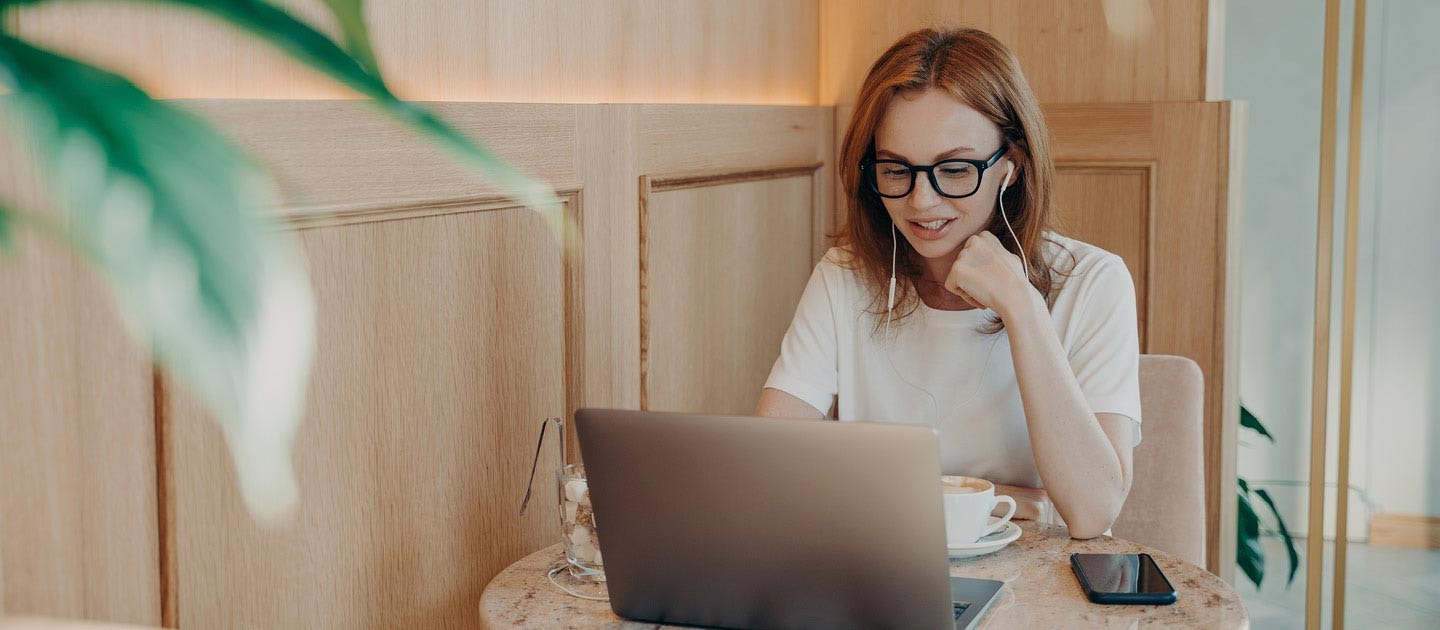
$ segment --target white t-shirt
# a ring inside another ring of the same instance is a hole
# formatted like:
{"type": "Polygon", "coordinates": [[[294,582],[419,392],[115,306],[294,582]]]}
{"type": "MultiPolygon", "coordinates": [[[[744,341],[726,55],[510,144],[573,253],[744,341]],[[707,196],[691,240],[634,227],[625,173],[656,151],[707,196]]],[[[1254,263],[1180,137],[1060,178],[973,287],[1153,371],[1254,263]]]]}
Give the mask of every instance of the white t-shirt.
{"type": "MultiPolygon", "coordinates": [[[[866,312],[874,297],[858,273],[839,264],[847,255],[832,248],[813,271],[765,387],[782,390],[825,412],[837,401],[838,419],[925,424],[939,429],[942,472],[981,477],[1001,484],[1039,488],[1041,484],[1029,438],[1006,329],[994,335],[977,331],[995,315],[991,310],[940,311],[921,304],[915,312],[891,326],[891,342],[874,328],[875,315],[866,312]]],[[[1121,414],[1135,421],[1136,444],[1139,440],[1138,335],[1134,286],[1122,258],[1089,244],[1052,234],[1046,252],[1064,271],[1069,256],[1057,248],[1062,246],[1074,254],[1075,266],[1055,300],[1050,319],[1092,412],[1121,414]]]]}

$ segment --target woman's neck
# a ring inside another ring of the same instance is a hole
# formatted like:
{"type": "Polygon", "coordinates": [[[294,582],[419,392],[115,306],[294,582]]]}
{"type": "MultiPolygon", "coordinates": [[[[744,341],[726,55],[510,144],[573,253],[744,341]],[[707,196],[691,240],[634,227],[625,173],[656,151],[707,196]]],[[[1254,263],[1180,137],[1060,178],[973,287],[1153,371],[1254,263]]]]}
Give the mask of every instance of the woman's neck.
{"type": "Polygon", "coordinates": [[[943,285],[949,274],[955,262],[958,258],[959,252],[957,251],[951,255],[935,259],[923,259],[923,269],[921,277],[924,280],[943,285]]]}
{"type": "Polygon", "coordinates": [[[958,295],[945,288],[944,284],[955,261],[958,257],[958,252],[953,256],[949,256],[944,259],[924,259],[922,275],[915,284],[920,298],[925,305],[935,310],[956,311],[970,310],[976,308],[958,295]]]}

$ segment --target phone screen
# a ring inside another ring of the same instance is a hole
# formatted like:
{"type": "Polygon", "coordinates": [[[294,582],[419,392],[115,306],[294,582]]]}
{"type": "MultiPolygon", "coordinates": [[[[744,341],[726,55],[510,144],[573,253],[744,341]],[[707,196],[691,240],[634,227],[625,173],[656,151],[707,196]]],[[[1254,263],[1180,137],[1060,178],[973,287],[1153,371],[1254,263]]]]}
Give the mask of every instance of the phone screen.
{"type": "Polygon", "coordinates": [[[1083,574],[1085,583],[1096,593],[1134,594],[1167,594],[1173,592],[1173,588],[1159,568],[1148,554],[1074,554],[1074,565],[1083,574]]]}

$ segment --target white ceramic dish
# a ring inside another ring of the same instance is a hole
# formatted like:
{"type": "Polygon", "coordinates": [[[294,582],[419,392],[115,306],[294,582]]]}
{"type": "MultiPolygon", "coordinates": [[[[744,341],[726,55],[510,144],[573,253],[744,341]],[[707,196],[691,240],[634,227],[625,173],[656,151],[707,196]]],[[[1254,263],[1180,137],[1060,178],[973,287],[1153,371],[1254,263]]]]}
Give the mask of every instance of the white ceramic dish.
{"type": "MultiPolygon", "coordinates": [[[[971,544],[948,546],[948,555],[952,558],[960,558],[977,556],[992,553],[1003,548],[1020,537],[1022,530],[1018,524],[1010,521],[1003,529],[982,538],[971,544]]],[[[992,522],[999,519],[992,518],[992,522]]]]}

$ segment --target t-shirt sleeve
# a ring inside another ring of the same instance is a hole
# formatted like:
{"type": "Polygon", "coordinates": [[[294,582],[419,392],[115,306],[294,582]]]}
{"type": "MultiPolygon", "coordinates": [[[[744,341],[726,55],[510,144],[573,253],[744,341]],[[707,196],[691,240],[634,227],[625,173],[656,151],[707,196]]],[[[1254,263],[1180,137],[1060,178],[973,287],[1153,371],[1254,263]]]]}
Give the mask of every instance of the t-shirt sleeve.
{"type": "Polygon", "coordinates": [[[786,392],[806,402],[824,414],[828,415],[838,391],[837,329],[830,287],[823,272],[825,263],[821,262],[812,274],[804,291],[791,324],[782,342],[780,353],[765,384],[765,388],[771,388],[786,392]]]}
{"type": "Polygon", "coordinates": [[[1086,285],[1077,314],[1079,319],[1074,328],[1074,341],[1068,351],[1068,358],[1079,385],[1093,413],[1111,413],[1126,416],[1135,422],[1135,442],[1139,444],[1141,413],[1138,376],[1139,349],[1136,298],[1132,279],[1122,259],[1112,255],[1095,265],[1084,278],[1076,277],[1071,280],[1082,280],[1086,285]]]}

